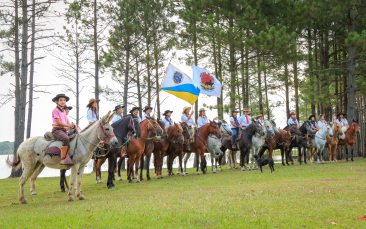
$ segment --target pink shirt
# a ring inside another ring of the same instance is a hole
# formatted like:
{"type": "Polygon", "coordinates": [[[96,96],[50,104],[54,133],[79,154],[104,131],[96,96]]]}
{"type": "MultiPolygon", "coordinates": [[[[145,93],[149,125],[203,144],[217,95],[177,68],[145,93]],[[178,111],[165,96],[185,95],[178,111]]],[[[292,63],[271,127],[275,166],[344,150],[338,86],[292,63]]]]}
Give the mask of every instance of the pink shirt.
{"type": "Polygon", "coordinates": [[[66,112],[65,111],[61,112],[56,106],[52,112],[53,126],[57,126],[58,125],[56,121],[56,118],[60,119],[60,121],[66,124],[68,123],[67,118],[66,112]]]}

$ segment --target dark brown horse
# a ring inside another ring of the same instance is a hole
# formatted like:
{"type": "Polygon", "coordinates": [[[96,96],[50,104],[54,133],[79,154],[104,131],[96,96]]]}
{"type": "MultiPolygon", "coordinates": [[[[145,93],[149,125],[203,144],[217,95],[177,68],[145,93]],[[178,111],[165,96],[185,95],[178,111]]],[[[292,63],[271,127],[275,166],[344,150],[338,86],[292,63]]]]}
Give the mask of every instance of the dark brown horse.
{"type": "MultiPolygon", "coordinates": [[[[165,129],[165,123],[162,121],[158,119],[157,121],[163,131],[163,134],[161,139],[155,140],[155,133],[151,130],[148,135],[148,139],[145,144],[145,149],[141,158],[140,165],[140,180],[143,181],[143,170],[145,166],[144,162],[146,163],[146,172],[147,180],[151,180],[150,173],[149,175],[150,161],[152,153],[155,148],[155,146],[159,145],[160,142],[163,142],[168,138],[167,133],[165,129]],[[144,161],[144,156],[145,158],[146,156],[146,161],[144,161]]],[[[156,157],[154,152],[154,154],[154,161],[156,157]]],[[[138,176],[138,171],[136,171],[136,175],[138,176]]]]}
{"type": "MultiPolygon", "coordinates": [[[[298,148],[300,165],[302,165],[302,160],[301,162],[302,154],[302,150],[303,148],[304,156],[304,160],[307,165],[307,162],[306,157],[307,159],[306,152],[308,145],[307,138],[308,134],[313,134],[313,133],[310,122],[308,121],[304,121],[304,123],[299,127],[301,128],[297,129],[297,126],[293,124],[285,127],[284,130],[290,131],[292,133],[291,142],[290,146],[289,147],[288,153],[286,153],[286,163],[289,167],[288,160],[289,159],[290,159],[292,163],[293,166],[294,162],[292,158],[292,150],[293,146],[298,148]],[[298,131],[294,132],[290,130],[293,126],[295,126],[297,130],[298,131]]],[[[282,158],[282,163],[284,167],[285,165],[283,161],[283,155],[282,158]]]]}
{"type": "MultiPolygon", "coordinates": [[[[134,172],[133,165],[135,165],[135,170],[137,171],[141,157],[145,149],[145,144],[148,137],[148,132],[150,131],[154,132],[157,136],[161,136],[163,132],[161,128],[156,119],[147,117],[145,120],[140,123],[141,133],[141,138],[137,139],[133,138],[124,146],[122,148],[122,152],[126,151],[128,156],[127,167],[127,174],[129,182],[129,183],[133,183],[132,178],[132,176],[134,172]]],[[[136,180],[136,182],[140,182],[137,176],[135,176],[136,180]]]]}
{"type": "Polygon", "coordinates": [[[273,150],[276,149],[280,149],[282,158],[282,163],[283,161],[283,156],[285,152],[286,154],[286,158],[288,157],[287,155],[291,141],[291,132],[280,129],[277,130],[279,130],[279,134],[274,136],[269,137],[268,141],[266,143],[261,149],[259,153],[260,158],[268,148],[269,156],[268,154],[269,158],[272,158],[273,150]]]}
{"type": "Polygon", "coordinates": [[[346,160],[348,163],[348,146],[351,146],[351,159],[352,163],[354,161],[353,159],[354,149],[356,141],[356,131],[358,134],[359,130],[359,126],[358,121],[353,120],[353,122],[350,126],[345,133],[345,139],[343,140],[339,140],[337,148],[337,151],[340,145],[344,145],[346,150],[346,160]]]}
{"type": "Polygon", "coordinates": [[[205,164],[204,153],[206,152],[207,146],[208,136],[211,134],[215,135],[217,138],[221,138],[221,134],[219,126],[214,122],[211,121],[195,131],[195,133],[194,142],[191,142],[190,145],[192,149],[191,151],[183,152],[189,154],[194,153],[196,153],[197,167],[196,171],[197,175],[200,175],[199,169],[200,165],[200,158],[201,160],[201,170],[205,175],[206,173],[206,168],[204,164],[205,164]]]}

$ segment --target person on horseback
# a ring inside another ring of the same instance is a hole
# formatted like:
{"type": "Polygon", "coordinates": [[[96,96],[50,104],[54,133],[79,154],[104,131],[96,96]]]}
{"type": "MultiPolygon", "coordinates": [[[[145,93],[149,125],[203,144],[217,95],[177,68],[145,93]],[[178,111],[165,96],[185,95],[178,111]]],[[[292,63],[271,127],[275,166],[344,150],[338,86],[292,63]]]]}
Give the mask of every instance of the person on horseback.
{"type": "Polygon", "coordinates": [[[237,116],[238,111],[235,108],[232,112],[230,120],[230,126],[233,133],[232,138],[232,147],[233,149],[237,149],[236,144],[236,139],[238,135],[239,131],[239,129],[244,129],[244,128],[238,119],[237,116]]]}
{"type": "Polygon", "coordinates": [[[261,123],[262,127],[264,123],[263,116],[264,115],[260,114],[258,115],[257,116],[257,121],[261,123]]]}
{"type": "Polygon", "coordinates": [[[323,127],[323,126],[327,124],[327,122],[325,120],[325,114],[320,114],[318,118],[319,119],[318,123],[318,127],[319,129],[323,127]]]}
{"type": "Polygon", "coordinates": [[[70,123],[67,119],[66,110],[65,112],[64,108],[69,99],[65,94],[58,94],[57,96],[52,99],[52,101],[56,103],[57,107],[53,109],[52,113],[53,125],[52,134],[57,140],[62,141],[61,154],[61,159],[60,164],[63,165],[73,165],[73,163],[68,153],[69,142],[70,140],[67,134],[67,130],[75,128],[75,124],[74,123],[70,123]]]}
{"type": "Polygon", "coordinates": [[[171,115],[173,112],[174,111],[167,110],[162,114],[165,116],[163,120],[164,124],[165,122],[165,127],[170,127],[168,126],[174,125],[174,121],[171,119],[171,115]]]}
{"type": "Polygon", "coordinates": [[[185,146],[187,150],[190,149],[190,142],[193,142],[194,138],[194,128],[197,128],[197,126],[193,119],[192,118],[193,112],[192,110],[190,114],[191,107],[186,106],[186,107],[183,108],[182,117],[181,115],[181,120],[182,124],[184,121],[189,127],[190,138],[191,137],[187,142],[187,146],[186,144],[185,146]]]}
{"type": "Polygon", "coordinates": [[[198,128],[202,127],[203,126],[208,123],[209,123],[209,122],[205,113],[206,110],[203,108],[202,107],[199,111],[199,118],[197,120],[198,128]]]}
{"type": "Polygon", "coordinates": [[[337,118],[336,122],[339,122],[342,127],[341,129],[343,133],[340,137],[339,135],[339,139],[344,140],[345,138],[345,133],[349,127],[349,125],[347,119],[344,118],[344,113],[340,112],[339,112],[337,116],[337,118]]]}
{"type": "Polygon", "coordinates": [[[130,111],[129,113],[132,115],[133,115],[139,118],[139,122],[143,122],[142,121],[138,114],[140,109],[142,108],[139,107],[133,107],[130,111]]]}
{"type": "Polygon", "coordinates": [[[149,106],[145,106],[145,107],[143,111],[144,112],[146,113],[142,116],[142,120],[140,121],[144,121],[147,117],[152,117],[150,116],[153,108],[149,106]]]}
{"type": "Polygon", "coordinates": [[[66,113],[67,119],[67,120],[70,124],[71,122],[69,118],[68,115],[70,111],[70,109],[71,111],[73,107],[70,106],[70,107],[65,104],[65,105],[64,109],[66,113]]]}
{"type": "Polygon", "coordinates": [[[240,121],[242,125],[243,128],[244,126],[244,128],[250,125],[251,123],[251,117],[249,115],[249,110],[248,108],[244,108],[244,114],[240,117],[240,121]]]}
{"type": "Polygon", "coordinates": [[[288,120],[288,125],[294,124],[298,127],[297,128],[301,127],[299,125],[299,123],[295,116],[297,114],[294,112],[292,112],[288,115],[290,115],[290,118],[288,120]]]}
{"type": "Polygon", "coordinates": [[[97,100],[93,98],[91,99],[90,99],[88,104],[87,107],[88,108],[89,108],[87,112],[87,117],[89,124],[97,120],[99,120],[98,105],[99,101],[100,101],[99,99],[97,100]]]}
{"type": "Polygon", "coordinates": [[[313,133],[314,134],[309,134],[308,136],[308,140],[310,146],[312,141],[312,140],[315,136],[315,133],[320,129],[315,120],[315,115],[311,115],[310,117],[309,115],[309,122],[310,122],[313,133]]]}
{"type": "Polygon", "coordinates": [[[113,111],[115,111],[116,112],[111,122],[112,122],[112,124],[116,122],[122,118],[123,108],[126,106],[122,105],[117,105],[113,111]]]}

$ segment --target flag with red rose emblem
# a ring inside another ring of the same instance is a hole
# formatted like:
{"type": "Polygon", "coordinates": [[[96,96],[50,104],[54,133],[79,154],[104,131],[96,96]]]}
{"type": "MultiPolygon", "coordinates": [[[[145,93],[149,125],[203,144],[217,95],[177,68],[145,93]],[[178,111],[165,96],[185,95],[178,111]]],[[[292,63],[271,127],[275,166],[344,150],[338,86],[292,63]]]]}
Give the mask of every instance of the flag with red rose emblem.
{"type": "Polygon", "coordinates": [[[196,85],[200,90],[200,93],[217,97],[221,98],[221,86],[222,86],[219,80],[218,80],[210,73],[207,70],[193,65],[192,67],[193,69],[193,80],[196,85]]]}

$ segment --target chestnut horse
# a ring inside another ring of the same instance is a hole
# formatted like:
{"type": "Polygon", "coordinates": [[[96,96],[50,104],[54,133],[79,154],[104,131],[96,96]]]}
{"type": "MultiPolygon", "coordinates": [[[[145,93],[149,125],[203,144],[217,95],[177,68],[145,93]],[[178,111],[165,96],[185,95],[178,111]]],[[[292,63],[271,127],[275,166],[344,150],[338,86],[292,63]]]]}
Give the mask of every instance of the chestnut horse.
{"type": "MultiPolygon", "coordinates": [[[[259,152],[259,156],[261,157],[268,148],[269,156],[268,154],[269,158],[272,158],[273,150],[276,149],[280,149],[282,157],[282,163],[283,161],[283,157],[284,153],[288,153],[289,148],[291,141],[291,132],[280,129],[278,129],[279,133],[278,135],[273,136],[269,137],[269,138],[265,145],[261,148],[259,152]]],[[[287,154],[286,157],[288,157],[287,154]]]]}
{"type": "MultiPolygon", "coordinates": [[[[192,149],[191,151],[187,151],[182,154],[187,154],[186,157],[190,157],[191,153],[196,153],[197,167],[196,171],[197,175],[200,175],[199,169],[200,165],[200,157],[201,159],[201,170],[205,175],[206,173],[206,169],[204,155],[206,151],[207,147],[208,140],[208,136],[211,134],[215,135],[217,138],[221,138],[221,135],[220,128],[216,122],[211,121],[200,128],[195,130],[194,142],[191,142],[190,145],[192,149]]],[[[185,172],[186,170],[186,164],[184,170],[185,172]]]]}
{"type": "MultiPolygon", "coordinates": [[[[302,164],[301,158],[302,156],[301,151],[303,147],[304,149],[304,158],[306,158],[306,150],[308,146],[306,141],[308,133],[309,134],[313,134],[313,133],[310,122],[308,121],[303,121],[305,122],[301,125],[296,134],[292,134],[291,143],[289,147],[288,154],[287,152],[288,158],[286,155],[286,164],[289,165],[288,163],[288,159],[290,159],[292,163],[292,166],[294,163],[292,157],[292,150],[293,146],[298,148],[299,160],[301,166],[302,164]]],[[[290,131],[290,127],[295,126],[297,130],[297,126],[293,124],[285,127],[284,130],[290,131]]],[[[284,167],[285,165],[283,161],[283,156],[282,159],[282,163],[284,167]]],[[[307,163],[307,162],[308,161],[304,162],[307,163]]]]}
{"type": "MultiPolygon", "coordinates": [[[[137,171],[141,157],[143,153],[145,148],[145,144],[148,136],[148,132],[150,131],[154,132],[157,136],[161,136],[163,132],[161,128],[156,119],[147,117],[145,120],[140,123],[141,133],[141,138],[137,139],[131,139],[126,145],[122,147],[122,152],[126,151],[128,156],[127,167],[127,174],[129,182],[129,183],[133,183],[132,178],[131,178],[134,172],[133,167],[134,163],[135,165],[135,170],[137,171]]],[[[139,181],[138,177],[135,176],[136,180],[136,182],[140,182],[139,181]]]]}
{"type": "MultiPolygon", "coordinates": [[[[328,147],[329,155],[329,160],[332,162],[337,162],[336,154],[337,150],[337,146],[339,141],[338,137],[342,135],[343,133],[341,129],[342,129],[342,127],[339,122],[335,122],[333,125],[333,135],[331,138],[328,134],[327,138],[327,142],[325,146],[326,147],[328,147]]],[[[312,158],[312,155],[311,156],[312,158]]]]}
{"type": "Polygon", "coordinates": [[[358,134],[359,130],[359,126],[358,121],[353,120],[353,122],[350,126],[345,133],[346,136],[344,140],[339,140],[337,147],[337,151],[339,146],[344,145],[346,150],[346,160],[348,163],[348,146],[351,146],[351,160],[353,163],[353,153],[356,141],[356,131],[358,134]]]}
{"type": "MultiPolygon", "coordinates": [[[[151,180],[150,173],[149,175],[150,161],[152,153],[155,148],[155,145],[161,143],[159,142],[164,142],[167,137],[167,133],[165,129],[165,123],[162,121],[158,119],[157,121],[163,131],[163,134],[161,139],[157,140],[154,139],[155,135],[151,130],[148,135],[148,140],[146,140],[145,147],[145,149],[141,158],[140,165],[140,181],[143,181],[143,170],[145,166],[144,161],[144,157],[146,157],[146,172],[147,180],[151,180]]],[[[136,172],[136,176],[138,176],[138,169],[136,172]]],[[[156,157],[154,153],[154,161],[156,157]]]]}

